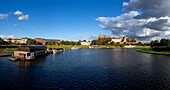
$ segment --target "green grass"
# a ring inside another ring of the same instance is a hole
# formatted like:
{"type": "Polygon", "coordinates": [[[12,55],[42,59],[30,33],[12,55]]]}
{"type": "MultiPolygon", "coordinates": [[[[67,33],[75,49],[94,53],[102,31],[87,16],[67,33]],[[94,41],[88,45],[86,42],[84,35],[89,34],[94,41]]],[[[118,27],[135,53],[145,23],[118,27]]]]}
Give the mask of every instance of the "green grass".
{"type": "Polygon", "coordinates": [[[0,57],[11,56],[11,54],[0,54],[0,57]]]}
{"type": "Polygon", "coordinates": [[[146,53],[155,54],[166,55],[170,55],[170,51],[155,51],[151,49],[139,49],[141,50],[137,50],[137,52],[146,53]]]}
{"type": "Polygon", "coordinates": [[[17,50],[19,48],[0,48],[0,57],[5,56],[9,56],[13,54],[13,52],[17,50]]]}
{"type": "Polygon", "coordinates": [[[150,46],[136,46],[133,48],[150,48],[150,46]]]}
{"type": "Polygon", "coordinates": [[[116,46],[110,45],[100,45],[99,48],[116,48],[116,46]]]}

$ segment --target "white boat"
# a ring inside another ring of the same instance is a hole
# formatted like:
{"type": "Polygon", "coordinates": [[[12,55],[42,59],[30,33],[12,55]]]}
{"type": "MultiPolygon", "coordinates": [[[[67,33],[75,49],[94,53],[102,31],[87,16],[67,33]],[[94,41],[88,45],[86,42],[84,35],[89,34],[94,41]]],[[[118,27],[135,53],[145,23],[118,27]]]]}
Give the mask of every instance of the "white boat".
{"type": "MultiPolygon", "coordinates": [[[[48,54],[47,53],[46,47],[45,46],[37,45],[31,45],[33,46],[29,45],[25,45],[27,46],[20,46],[18,50],[19,51],[14,51],[13,57],[14,55],[14,57],[18,57],[22,60],[29,60],[34,59],[39,56],[44,55],[48,54]]],[[[15,60],[15,58],[11,59],[14,60],[15,60]]]]}
{"type": "Polygon", "coordinates": [[[79,49],[79,47],[71,47],[72,51],[73,50],[79,49]]]}
{"type": "Polygon", "coordinates": [[[52,51],[54,53],[59,53],[64,51],[64,49],[62,48],[53,48],[52,51]]]}

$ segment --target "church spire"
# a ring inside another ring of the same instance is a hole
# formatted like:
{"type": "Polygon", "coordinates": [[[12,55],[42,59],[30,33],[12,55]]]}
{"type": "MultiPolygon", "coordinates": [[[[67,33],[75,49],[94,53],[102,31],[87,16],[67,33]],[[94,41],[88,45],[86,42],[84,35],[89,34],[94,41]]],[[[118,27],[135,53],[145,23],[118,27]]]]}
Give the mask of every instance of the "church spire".
{"type": "Polygon", "coordinates": [[[100,31],[99,38],[102,38],[102,33],[100,31]]]}

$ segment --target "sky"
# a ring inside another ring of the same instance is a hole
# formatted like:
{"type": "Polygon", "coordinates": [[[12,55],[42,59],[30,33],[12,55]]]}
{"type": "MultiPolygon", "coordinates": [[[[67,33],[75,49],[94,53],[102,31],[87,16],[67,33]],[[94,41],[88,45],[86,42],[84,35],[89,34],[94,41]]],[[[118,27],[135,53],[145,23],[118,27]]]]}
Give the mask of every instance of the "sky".
{"type": "Polygon", "coordinates": [[[129,1],[127,0],[0,0],[0,36],[3,37],[11,37],[20,38],[25,37],[34,38],[38,37],[43,38],[53,39],[70,40],[84,40],[84,39],[88,40],[93,36],[98,36],[101,31],[104,34],[111,35],[111,31],[108,31],[103,29],[98,26],[98,21],[95,19],[101,16],[105,16],[108,17],[120,15],[122,12],[122,3],[125,1],[129,1]]]}
{"type": "Polygon", "coordinates": [[[101,31],[104,35],[108,35],[117,37],[121,37],[126,36],[132,38],[136,37],[140,41],[146,41],[163,38],[169,38],[170,32],[170,14],[169,7],[170,9],[170,4],[169,0],[0,0],[0,37],[5,38],[9,37],[16,38],[28,37],[29,38],[38,38],[36,37],[49,39],[72,40],[91,40],[97,38],[101,31]]]}

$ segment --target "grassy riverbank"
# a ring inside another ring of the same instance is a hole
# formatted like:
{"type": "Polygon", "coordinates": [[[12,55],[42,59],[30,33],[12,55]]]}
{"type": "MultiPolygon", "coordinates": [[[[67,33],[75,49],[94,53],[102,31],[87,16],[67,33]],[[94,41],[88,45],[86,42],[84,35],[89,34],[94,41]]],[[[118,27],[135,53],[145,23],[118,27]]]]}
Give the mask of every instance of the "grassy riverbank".
{"type": "Polygon", "coordinates": [[[18,49],[18,46],[0,46],[0,57],[7,56],[8,56],[12,55],[14,51],[18,49]]]}
{"type": "Polygon", "coordinates": [[[165,55],[170,55],[170,51],[156,51],[152,49],[141,49],[136,51],[144,53],[156,54],[165,55]]]}
{"type": "Polygon", "coordinates": [[[11,56],[11,54],[0,54],[0,57],[11,56]]]}

